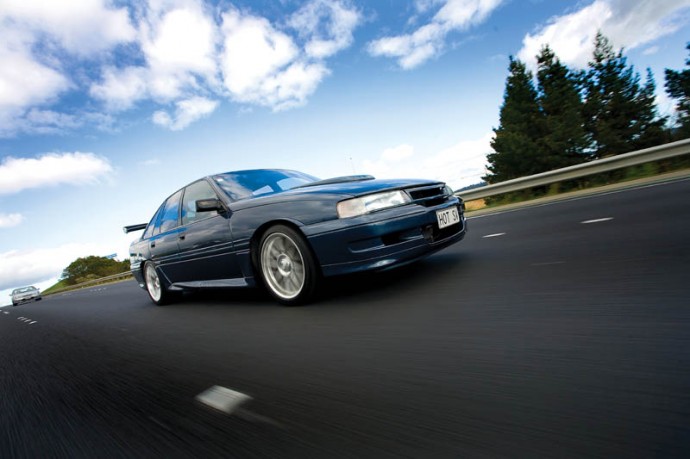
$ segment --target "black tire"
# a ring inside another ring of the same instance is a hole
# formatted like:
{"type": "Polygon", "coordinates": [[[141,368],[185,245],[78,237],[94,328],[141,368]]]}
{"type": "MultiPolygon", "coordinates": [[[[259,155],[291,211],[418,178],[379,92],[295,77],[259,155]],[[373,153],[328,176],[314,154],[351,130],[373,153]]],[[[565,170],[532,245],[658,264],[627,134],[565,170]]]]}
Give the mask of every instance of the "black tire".
{"type": "Polygon", "coordinates": [[[144,266],[143,271],[143,275],[147,293],[152,302],[157,305],[160,306],[167,304],[172,300],[173,295],[167,288],[158,271],[153,263],[149,261],[147,261],[144,266]]]}
{"type": "Polygon", "coordinates": [[[275,225],[267,230],[263,235],[259,244],[257,262],[262,281],[269,293],[280,303],[287,306],[294,306],[304,304],[313,298],[320,276],[320,269],[312,252],[304,237],[297,231],[285,225],[275,225]]]}

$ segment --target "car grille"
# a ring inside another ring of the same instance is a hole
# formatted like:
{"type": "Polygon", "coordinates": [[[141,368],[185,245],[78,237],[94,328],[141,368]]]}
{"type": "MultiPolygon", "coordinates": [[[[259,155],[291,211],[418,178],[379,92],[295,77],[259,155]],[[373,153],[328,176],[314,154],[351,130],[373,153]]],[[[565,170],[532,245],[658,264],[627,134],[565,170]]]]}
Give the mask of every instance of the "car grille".
{"type": "Polygon", "coordinates": [[[404,189],[409,195],[414,203],[428,207],[432,207],[441,204],[446,201],[448,197],[444,193],[444,185],[440,184],[404,189]]]}

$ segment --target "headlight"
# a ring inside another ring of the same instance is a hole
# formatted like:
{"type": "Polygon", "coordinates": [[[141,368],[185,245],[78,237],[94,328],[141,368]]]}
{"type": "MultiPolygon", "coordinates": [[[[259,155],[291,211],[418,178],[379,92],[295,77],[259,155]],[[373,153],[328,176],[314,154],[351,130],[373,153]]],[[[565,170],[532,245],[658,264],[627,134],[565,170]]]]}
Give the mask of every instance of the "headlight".
{"type": "Polygon", "coordinates": [[[337,210],[339,218],[345,218],[357,216],[383,209],[403,205],[412,201],[405,191],[398,190],[396,191],[374,194],[342,201],[337,204],[337,210]]]}

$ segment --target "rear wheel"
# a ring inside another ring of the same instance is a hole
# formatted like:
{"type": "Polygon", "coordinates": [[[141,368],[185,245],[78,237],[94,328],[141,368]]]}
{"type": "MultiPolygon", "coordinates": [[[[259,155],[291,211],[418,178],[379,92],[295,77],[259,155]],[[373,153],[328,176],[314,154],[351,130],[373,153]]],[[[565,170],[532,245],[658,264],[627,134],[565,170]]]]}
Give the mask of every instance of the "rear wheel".
{"type": "Polygon", "coordinates": [[[157,305],[164,305],[170,301],[171,294],[167,289],[163,283],[153,263],[151,262],[146,262],[144,269],[144,279],[147,291],[151,300],[157,305]]]}
{"type": "Polygon", "coordinates": [[[314,257],[304,237],[292,228],[282,225],[276,225],[268,230],[263,236],[260,243],[259,256],[260,271],[264,283],[273,297],[279,302],[285,305],[291,306],[305,303],[312,297],[315,291],[319,275],[319,269],[314,257]]]}

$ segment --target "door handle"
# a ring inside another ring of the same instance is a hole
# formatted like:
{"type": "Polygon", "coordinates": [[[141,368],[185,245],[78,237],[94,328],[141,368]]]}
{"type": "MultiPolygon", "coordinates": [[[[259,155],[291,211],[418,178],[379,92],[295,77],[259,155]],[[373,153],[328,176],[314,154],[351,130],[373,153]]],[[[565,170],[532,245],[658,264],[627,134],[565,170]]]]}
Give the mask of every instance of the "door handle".
{"type": "Polygon", "coordinates": [[[179,237],[180,240],[184,240],[186,236],[186,233],[179,233],[178,237],[179,237]]]}
{"type": "Polygon", "coordinates": [[[156,244],[155,242],[150,242],[150,248],[155,248],[156,244]]]}

